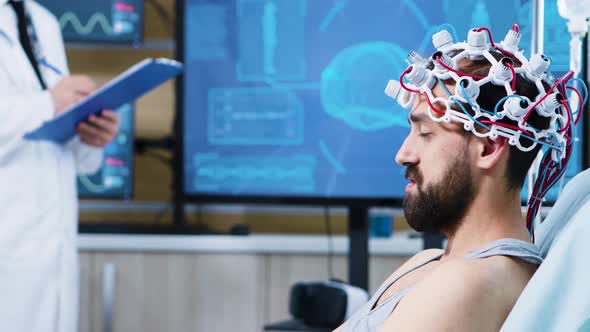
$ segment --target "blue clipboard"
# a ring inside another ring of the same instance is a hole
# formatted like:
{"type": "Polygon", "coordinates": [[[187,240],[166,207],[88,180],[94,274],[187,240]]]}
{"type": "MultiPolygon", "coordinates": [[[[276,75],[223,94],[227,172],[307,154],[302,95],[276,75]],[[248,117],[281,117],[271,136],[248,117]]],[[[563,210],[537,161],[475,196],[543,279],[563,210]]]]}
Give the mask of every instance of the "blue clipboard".
{"type": "Polygon", "coordinates": [[[156,87],[180,74],[184,66],[179,62],[168,59],[155,59],[149,58],[138,63],[77,104],[73,106],[53,119],[46,122],[40,127],[24,136],[27,140],[45,140],[63,144],[77,134],[76,128],[79,123],[86,120],[91,114],[96,114],[105,109],[115,110],[124,104],[135,100],[156,87]]]}

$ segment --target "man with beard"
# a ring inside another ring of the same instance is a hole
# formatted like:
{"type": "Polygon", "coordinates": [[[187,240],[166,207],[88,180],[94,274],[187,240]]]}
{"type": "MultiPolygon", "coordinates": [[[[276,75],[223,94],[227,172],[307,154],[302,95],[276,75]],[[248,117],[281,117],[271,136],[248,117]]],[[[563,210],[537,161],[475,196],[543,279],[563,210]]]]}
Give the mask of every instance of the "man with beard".
{"type": "MultiPolygon", "coordinates": [[[[419,232],[440,232],[447,236],[448,244],[445,250],[426,250],[418,253],[391,275],[377,291],[371,300],[337,331],[498,331],[524,288],[542,261],[537,248],[531,243],[531,235],[522,219],[521,206],[521,190],[528,171],[541,146],[527,152],[510,143],[507,137],[479,137],[458,122],[435,121],[428,110],[445,108],[439,97],[453,97],[458,87],[455,80],[438,80],[430,90],[437,101],[432,103],[425,93],[417,94],[409,115],[411,131],[396,155],[396,162],[407,168],[405,177],[409,180],[404,197],[404,213],[410,226],[419,232]]],[[[506,91],[502,85],[487,83],[481,86],[476,101],[481,109],[492,110],[506,99],[506,91]]],[[[487,60],[463,58],[457,62],[456,72],[475,77],[487,77],[493,64],[487,60]]],[[[541,97],[535,82],[514,73],[516,94],[534,101],[541,97]]],[[[526,123],[539,129],[549,129],[549,117],[532,112],[526,123]]],[[[459,112],[463,109],[473,117],[473,102],[454,103],[451,108],[459,112]]],[[[515,126],[516,122],[507,118],[500,120],[506,126],[515,126]]],[[[504,64],[505,55],[494,52],[493,57],[504,64]]],[[[522,66],[516,58],[511,58],[515,65],[522,66]]],[[[477,133],[487,130],[481,125],[477,133]]],[[[544,82],[545,91],[550,87],[544,82]]]]}

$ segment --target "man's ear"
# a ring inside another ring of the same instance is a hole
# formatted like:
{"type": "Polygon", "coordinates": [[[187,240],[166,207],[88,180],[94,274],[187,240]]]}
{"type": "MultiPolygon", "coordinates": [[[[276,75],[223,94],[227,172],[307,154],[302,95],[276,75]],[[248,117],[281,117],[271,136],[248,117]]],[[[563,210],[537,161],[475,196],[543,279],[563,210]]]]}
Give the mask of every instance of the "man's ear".
{"type": "Polygon", "coordinates": [[[503,158],[507,158],[509,146],[507,138],[501,137],[493,139],[489,138],[485,138],[481,140],[481,144],[478,149],[478,154],[476,164],[479,167],[483,169],[491,169],[497,165],[503,158]]]}

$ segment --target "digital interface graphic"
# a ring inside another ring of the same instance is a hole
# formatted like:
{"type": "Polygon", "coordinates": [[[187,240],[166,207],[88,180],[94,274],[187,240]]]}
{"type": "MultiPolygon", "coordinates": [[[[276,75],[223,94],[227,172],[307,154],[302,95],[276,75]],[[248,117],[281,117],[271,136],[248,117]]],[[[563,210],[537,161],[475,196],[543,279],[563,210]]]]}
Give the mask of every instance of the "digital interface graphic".
{"type": "Polygon", "coordinates": [[[143,1],[137,0],[90,0],[86,1],[64,0],[45,0],[40,3],[54,14],[57,18],[61,27],[64,40],[70,42],[125,43],[138,44],[142,41],[143,27],[143,1]]]}
{"type": "Polygon", "coordinates": [[[80,198],[99,198],[130,199],[133,192],[133,169],[134,151],[133,144],[134,140],[133,113],[133,106],[129,104],[120,107],[117,112],[121,121],[119,132],[113,142],[106,146],[104,150],[104,157],[102,166],[97,173],[91,175],[79,176],[77,180],[78,192],[80,198]]]}
{"type": "Polygon", "coordinates": [[[409,131],[408,112],[383,93],[388,80],[397,78],[407,66],[405,59],[412,49],[428,57],[433,51],[431,36],[443,27],[463,42],[470,27],[489,26],[499,42],[515,21],[522,26],[523,37],[520,45],[530,57],[532,11],[530,0],[443,0],[438,2],[410,0],[345,0],[323,1],[291,0],[184,0],[184,54],[185,69],[183,93],[184,131],[184,189],[187,194],[231,196],[273,196],[301,198],[401,199],[407,183],[403,176],[404,169],[395,163],[395,155],[409,131]]]}

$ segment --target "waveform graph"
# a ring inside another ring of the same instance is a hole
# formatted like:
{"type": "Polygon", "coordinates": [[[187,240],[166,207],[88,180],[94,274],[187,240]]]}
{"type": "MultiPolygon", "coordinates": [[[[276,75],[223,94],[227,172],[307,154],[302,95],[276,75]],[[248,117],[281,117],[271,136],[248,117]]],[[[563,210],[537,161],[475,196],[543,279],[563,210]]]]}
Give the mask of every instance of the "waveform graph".
{"type": "Polygon", "coordinates": [[[92,14],[85,22],[80,18],[76,12],[68,11],[63,14],[59,19],[60,27],[64,30],[73,29],[77,35],[86,36],[95,33],[102,33],[108,36],[113,35],[113,28],[109,19],[105,14],[99,12],[92,14]]]}
{"type": "Polygon", "coordinates": [[[197,153],[194,158],[193,169],[195,173],[193,184],[194,189],[198,191],[221,192],[233,191],[237,193],[242,192],[281,192],[288,191],[294,193],[301,193],[312,192],[315,188],[314,173],[316,165],[316,159],[313,155],[298,154],[287,156],[264,156],[227,154],[211,153],[197,153]]]}
{"type": "Polygon", "coordinates": [[[134,41],[141,38],[141,33],[143,24],[142,19],[143,5],[142,1],[136,0],[121,0],[101,1],[97,0],[85,1],[49,0],[42,3],[57,17],[65,40],[68,41],[78,41],[82,42],[87,41],[134,41]]]}

